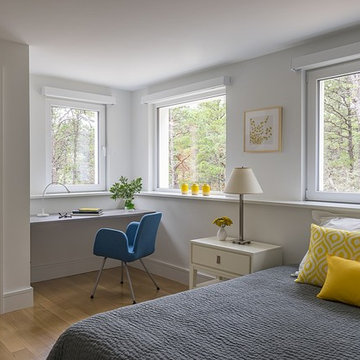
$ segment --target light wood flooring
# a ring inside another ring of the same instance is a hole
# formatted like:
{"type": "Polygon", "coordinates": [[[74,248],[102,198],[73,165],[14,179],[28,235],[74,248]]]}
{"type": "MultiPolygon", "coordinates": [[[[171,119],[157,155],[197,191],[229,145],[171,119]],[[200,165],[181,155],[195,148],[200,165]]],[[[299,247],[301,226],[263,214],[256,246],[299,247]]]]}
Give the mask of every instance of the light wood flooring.
{"type": "MultiPolygon", "coordinates": [[[[40,282],[32,284],[34,291],[34,307],[0,315],[0,360],[16,359],[20,360],[45,359],[58,336],[68,327],[75,322],[97,313],[132,304],[131,296],[124,271],[124,284],[120,285],[120,268],[104,270],[94,299],[90,299],[90,293],[95,281],[97,271],[63,278],[40,282]]],[[[129,268],[132,279],[137,303],[186,290],[187,286],[158,276],[154,276],[161,290],[156,290],[152,282],[143,271],[133,268],[129,268]]]]}

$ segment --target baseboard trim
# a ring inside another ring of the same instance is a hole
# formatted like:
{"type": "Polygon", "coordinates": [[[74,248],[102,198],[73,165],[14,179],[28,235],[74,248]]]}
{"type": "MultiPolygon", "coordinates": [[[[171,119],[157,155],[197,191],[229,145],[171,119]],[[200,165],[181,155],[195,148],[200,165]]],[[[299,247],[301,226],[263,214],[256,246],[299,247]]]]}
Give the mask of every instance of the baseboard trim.
{"type": "Polygon", "coordinates": [[[5,313],[33,306],[33,288],[31,287],[26,287],[28,288],[24,288],[12,291],[6,292],[3,295],[3,313],[5,313]]]}
{"type": "MultiPolygon", "coordinates": [[[[95,257],[91,257],[50,264],[34,265],[31,266],[31,282],[37,282],[74,275],[98,270],[100,267],[102,258],[93,256],[95,257]]],[[[189,281],[189,270],[185,268],[156,259],[150,257],[143,260],[151,274],[152,273],[187,285],[189,281]]],[[[111,268],[120,266],[121,262],[113,259],[108,259],[104,268],[111,268]]],[[[198,282],[207,281],[213,278],[211,277],[200,273],[198,276],[198,282]]],[[[128,264],[132,267],[143,270],[143,268],[138,260],[128,264]]]]}
{"type": "MultiPolygon", "coordinates": [[[[102,258],[93,256],[95,257],[90,257],[55,263],[36,265],[31,265],[31,282],[37,282],[42,281],[74,275],[98,270],[100,267],[102,258]]],[[[110,268],[120,266],[121,262],[113,259],[108,259],[106,262],[105,268],[110,268]]]]}
{"type": "MultiPolygon", "coordinates": [[[[188,269],[175,265],[157,259],[151,258],[146,258],[143,260],[149,271],[154,274],[167,278],[171,280],[179,282],[188,286],[189,282],[189,269],[188,269]]],[[[208,281],[214,278],[201,273],[198,273],[197,281],[199,282],[208,281]]],[[[132,266],[139,269],[143,269],[142,265],[138,261],[130,264],[132,266]]]]}

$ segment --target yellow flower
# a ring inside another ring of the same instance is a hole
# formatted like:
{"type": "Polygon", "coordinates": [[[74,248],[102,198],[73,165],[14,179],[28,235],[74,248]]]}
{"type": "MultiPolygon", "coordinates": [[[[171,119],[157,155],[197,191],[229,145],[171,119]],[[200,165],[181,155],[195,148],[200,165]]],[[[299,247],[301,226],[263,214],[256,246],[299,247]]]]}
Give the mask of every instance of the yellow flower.
{"type": "Polygon", "coordinates": [[[232,225],[233,223],[231,219],[229,217],[223,216],[224,217],[220,217],[213,220],[213,224],[215,224],[220,227],[223,227],[232,225]]]}

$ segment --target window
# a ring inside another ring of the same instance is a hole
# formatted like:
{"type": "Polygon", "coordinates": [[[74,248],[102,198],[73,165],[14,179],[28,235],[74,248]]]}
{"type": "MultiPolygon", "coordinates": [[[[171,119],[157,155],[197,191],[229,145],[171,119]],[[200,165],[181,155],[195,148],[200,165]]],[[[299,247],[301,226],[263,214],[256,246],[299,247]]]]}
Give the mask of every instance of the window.
{"type": "Polygon", "coordinates": [[[225,184],[226,144],[226,98],[223,94],[207,98],[161,106],[157,106],[158,130],[158,189],[178,189],[183,182],[191,184],[195,182],[201,184],[208,183],[213,191],[223,191],[225,184]]]}
{"type": "Polygon", "coordinates": [[[350,202],[360,202],[360,62],[353,62],[307,72],[308,74],[308,181],[307,198],[311,200],[320,200],[350,202]]]}
{"type": "Polygon", "coordinates": [[[103,105],[99,105],[61,100],[48,100],[48,130],[49,135],[48,154],[47,177],[47,182],[59,182],[68,186],[71,191],[84,191],[105,190],[105,110],[103,105]]]}

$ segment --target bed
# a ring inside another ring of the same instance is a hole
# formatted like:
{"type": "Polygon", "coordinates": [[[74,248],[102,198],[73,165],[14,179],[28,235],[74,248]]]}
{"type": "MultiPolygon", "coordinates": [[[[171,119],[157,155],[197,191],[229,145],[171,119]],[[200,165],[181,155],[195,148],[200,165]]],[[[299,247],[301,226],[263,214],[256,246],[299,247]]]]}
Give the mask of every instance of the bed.
{"type": "Polygon", "coordinates": [[[294,279],[289,276],[296,268],[287,266],[281,266],[213,285],[118,309],[90,317],[73,325],[61,335],[48,356],[48,360],[104,360],[173,359],[180,360],[196,359],[201,360],[226,359],[360,359],[360,309],[349,305],[317,299],[316,295],[321,288],[310,285],[294,283],[294,279]]]}

